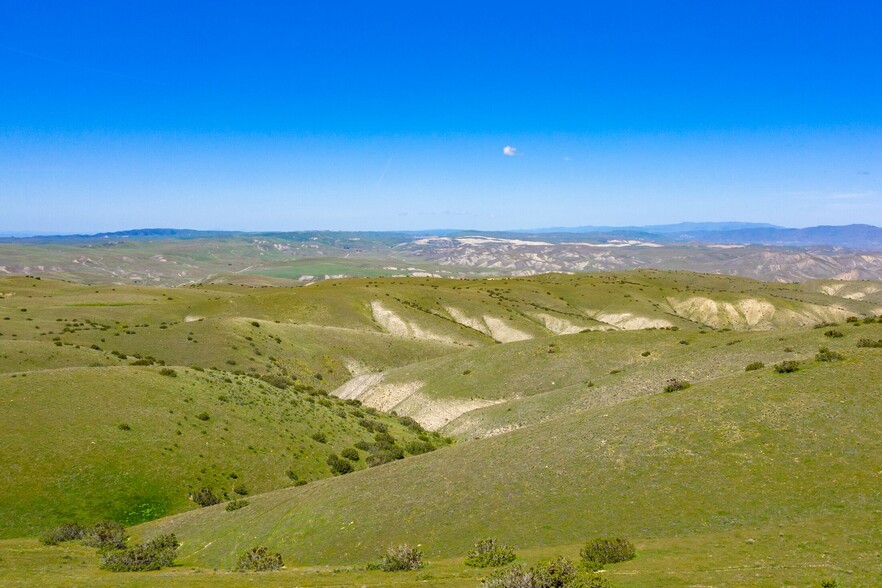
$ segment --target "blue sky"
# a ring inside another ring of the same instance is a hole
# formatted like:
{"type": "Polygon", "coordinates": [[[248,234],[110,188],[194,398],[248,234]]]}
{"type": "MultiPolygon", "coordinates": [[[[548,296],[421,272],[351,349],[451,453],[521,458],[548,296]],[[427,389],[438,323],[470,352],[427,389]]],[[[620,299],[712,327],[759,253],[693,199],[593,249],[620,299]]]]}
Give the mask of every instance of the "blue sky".
{"type": "Polygon", "coordinates": [[[744,220],[794,226],[864,222],[882,226],[882,3],[866,2],[365,2],[58,2],[0,0],[0,231],[93,232],[140,227],[263,230],[329,229],[522,228],[549,226],[651,224],[694,220],[744,220]]]}

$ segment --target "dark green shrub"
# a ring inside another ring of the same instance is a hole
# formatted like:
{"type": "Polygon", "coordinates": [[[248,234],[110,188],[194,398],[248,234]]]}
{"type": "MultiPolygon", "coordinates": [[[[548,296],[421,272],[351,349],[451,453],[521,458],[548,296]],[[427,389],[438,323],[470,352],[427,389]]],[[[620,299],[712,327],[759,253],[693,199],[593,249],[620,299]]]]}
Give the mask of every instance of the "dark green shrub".
{"type": "Polygon", "coordinates": [[[826,347],[821,347],[815,357],[816,360],[822,362],[827,362],[838,361],[844,359],[843,355],[837,352],[833,351],[826,347]]]}
{"type": "Polygon", "coordinates": [[[222,502],[222,498],[216,494],[212,488],[208,487],[203,487],[193,494],[191,498],[195,503],[203,507],[206,507],[218,504],[222,502]]]}
{"type": "Polygon", "coordinates": [[[825,332],[824,333],[825,336],[832,338],[840,338],[844,336],[842,332],[838,330],[832,329],[825,332]]]}
{"type": "Polygon", "coordinates": [[[180,545],[174,534],[159,536],[151,541],[123,550],[105,552],[101,557],[99,567],[110,571],[119,572],[150,571],[172,566],[177,554],[177,550],[180,545]]]}
{"type": "Polygon", "coordinates": [[[177,377],[177,373],[174,369],[168,368],[162,368],[159,373],[164,376],[171,377],[177,377]]]}
{"type": "Polygon", "coordinates": [[[512,548],[506,545],[500,544],[493,538],[477,541],[473,548],[468,554],[465,560],[465,565],[475,567],[499,567],[512,562],[517,558],[512,548]]]}
{"type": "Polygon", "coordinates": [[[197,420],[206,421],[210,420],[210,415],[206,412],[202,412],[196,415],[197,420]]]}
{"type": "Polygon", "coordinates": [[[675,378],[670,378],[664,388],[664,392],[670,393],[671,392],[683,390],[687,389],[692,386],[688,381],[675,378]]]}
{"type": "Polygon", "coordinates": [[[839,585],[837,581],[833,579],[825,579],[821,581],[821,588],[838,588],[839,585]]]}
{"type": "Polygon", "coordinates": [[[123,431],[127,431],[131,430],[131,426],[126,423],[120,423],[117,427],[118,429],[123,431]]]}
{"type": "Polygon", "coordinates": [[[397,418],[401,424],[410,429],[416,433],[420,433],[424,432],[424,428],[414,419],[408,416],[402,416],[397,418]]]}
{"type": "Polygon", "coordinates": [[[651,355],[651,352],[649,351],[643,351],[641,354],[642,357],[647,357],[651,355]]]}
{"type": "Polygon", "coordinates": [[[297,481],[299,477],[297,473],[292,469],[290,469],[286,471],[286,475],[293,481],[297,481]]]}
{"type": "Polygon", "coordinates": [[[341,451],[341,456],[346,459],[352,461],[360,461],[360,456],[356,448],[346,448],[341,451]]]}
{"type": "Polygon", "coordinates": [[[270,553],[267,547],[254,547],[241,555],[237,563],[235,570],[240,572],[253,571],[257,572],[279,570],[284,566],[280,553],[270,553]]]}
{"type": "Polygon", "coordinates": [[[418,455],[436,450],[435,446],[431,443],[426,441],[411,441],[405,445],[405,450],[412,455],[418,455]]]}
{"type": "Polygon", "coordinates": [[[58,526],[50,530],[40,537],[40,541],[45,545],[56,545],[63,542],[82,539],[86,531],[82,526],[74,522],[69,522],[58,526]]]}
{"type": "Polygon", "coordinates": [[[745,371],[753,371],[761,369],[764,367],[764,363],[760,361],[750,362],[745,368],[745,371]]]}
{"type": "Polygon", "coordinates": [[[240,499],[236,499],[227,503],[225,507],[225,511],[231,512],[245,507],[249,505],[249,501],[240,499]]]}
{"type": "Polygon", "coordinates": [[[146,366],[153,365],[155,362],[151,359],[139,359],[129,363],[131,364],[129,365],[136,366],[146,366]]]}
{"type": "Polygon", "coordinates": [[[251,325],[258,328],[260,327],[260,323],[257,321],[253,321],[252,320],[251,325]]]}
{"type": "Polygon", "coordinates": [[[537,563],[533,568],[533,585],[537,587],[546,588],[566,588],[579,586],[579,582],[581,574],[577,566],[570,560],[562,556],[559,556],[552,560],[537,563]]]}
{"type": "Polygon", "coordinates": [[[335,454],[331,454],[327,459],[327,463],[330,467],[331,471],[334,475],[341,475],[349,473],[354,469],[351,462],[341,458],[335,454]]]}
{"type": "Polygon", "coordinates": [[[795,372],[799,370],[799,362],[794,360],[786,360],[774,365],[774,369],[776,373],[791,373],[795,372]]]}
{"type": "Polygon", "coordinates": [[[102,521],[87,529],[83,534],[82,538],[83,544],[103,551],[108,550],[122,549],[125,547],[126,537],[125,529],[123,525],[119,523],[111,521],[102,521]]]}
{"type": "Polygon", "coordinates": [[[311,438],[314,440],[319,443],[326,443],[327,439],[326,435],[322,432],[317,432],[313,434],[312,433],[311,438]]]}
{"type": "Polygon", "coordinates": [[[365,451],[369,451],[371,446],[370,445],[370,444],[365,441],[359,441],[355,443],[354,442],[354,447],[361,450],[365,451]]]}
{"type": "Polygon", "coordinates": [[[241,496],[246,496],[249,492],[246,486],[245,485],[240,483],[241,484],[236,484],[233,488],[233,492],[241,496]]]}
{"type": "Polygon", "coordinates": [[[419,570],[425,565],[422,559],[422,553],[420,549],[407,544],[403,544],[396,547],[391,547],[383,557],[380,563],[379,567],[384,571],[390,572],[395,571],[404,571],[419,570]]]}
{"type": "Polygon", "coordinates": [[[866,338],[862,338],[857,342],[857,347],[862,348],[882,348],[882,339],[875,341],[866,338]]]}
{"type": "Polygon", "coordinates": [[[605,564],[621,562],[631,560],[636,556],[636,551],[632,543],[626,539],[618,538],[597,538],[590,541],[581,549],[580,554],[584,564],[589,569],[597,569],[605,564]]]}

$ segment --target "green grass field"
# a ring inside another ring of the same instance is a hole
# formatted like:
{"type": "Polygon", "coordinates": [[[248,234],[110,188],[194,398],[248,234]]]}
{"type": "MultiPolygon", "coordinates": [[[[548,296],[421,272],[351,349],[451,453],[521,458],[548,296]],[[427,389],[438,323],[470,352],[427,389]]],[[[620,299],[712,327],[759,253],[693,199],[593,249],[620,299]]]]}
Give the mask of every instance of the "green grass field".
{"type": "Polygon", "coordinates": [[[93,285],[21,277],[0,279],[0,464],[8,475],[0,510],[0,581],[3,585],[334,586],[478,586],[485,572],[464,567],[464,554],[475,540],[492,535],[514,546],[526,563],[562,554],[576,558],[581,542],[600,535],[626,536],[638,545],[636,560],[611,566],[605,574],[615,586],[819,586],[822,578],[836,578],[841,587],[882,584],[880,393],[882,350],[857,343],[882,340],[877,285],[863,282],[772,283],[682,272],[641,271],[612,274],[471,280],[372,277],[332,280],[294,289],[211,283],[181,288],[93,285]],[[136,540],[172,531],[182,540],[177,567],[149,573],[115,574],[98,570],[95,550],[73,543],[44,547],[33,538],[66,519],[89,524],[106,517],[124,522],[136,540]],[[375,438],[362,419],[381,423],[402,446],[424,439],[439,449],[369,469],[362,449],[351,473],[334,477],[325,458],[375,438]],[[430,564],[421,571],[393,574],[365,569],[386,547],[403,541],[421,545],[430,564]],[[287,569],[267,574],[228,573],[241,551],[262,544],[282,553],[287,569]],[[231,498],[246,490],[249,506],[230,513],[221,505],[199,509],[188,496],[205,485],[231,498]],[[408,427],[406,415],[458,441],[449,447],[439,435],[408,427]],[[785,360],[799,361],[800,370],[782,375],[771,367],[785,360]],[[662,390],[672,378],[687,380],[692,387],[667,394],[662,390]],[[844,358],[820,362],[815,356],[824,345],[844,358]],[[764,362],[762,369],[744,371],[751,362],[764,362]]]}

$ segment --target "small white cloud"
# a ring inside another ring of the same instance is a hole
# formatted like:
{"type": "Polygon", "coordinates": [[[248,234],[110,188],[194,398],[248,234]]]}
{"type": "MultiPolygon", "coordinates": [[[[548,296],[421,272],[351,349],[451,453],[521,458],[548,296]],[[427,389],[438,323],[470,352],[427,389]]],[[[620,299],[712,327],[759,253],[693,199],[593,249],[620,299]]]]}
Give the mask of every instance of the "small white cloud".
{"type": "Polygon", "coordinates": [[[511,157],[519,155],[517,148],[516,148],[512,146],[505,146],[503,149],[503,154],[506,156],[511,157]]]}

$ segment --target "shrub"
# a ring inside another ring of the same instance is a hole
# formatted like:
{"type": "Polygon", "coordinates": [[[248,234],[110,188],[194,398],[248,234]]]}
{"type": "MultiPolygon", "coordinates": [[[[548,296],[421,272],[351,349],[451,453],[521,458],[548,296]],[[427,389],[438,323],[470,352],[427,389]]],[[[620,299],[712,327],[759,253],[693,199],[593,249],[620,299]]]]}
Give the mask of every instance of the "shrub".
{"type": "Polygon", "coordinates": [[[365,441],[359,441],[355,443],[354,442],[354,447],[361,450],[365,451],[369,451],[371,447],[369,443],[365,441]]]}
{"type": "Polygon", "coordinates": [[[559,557],[551,561],[541,562],[530,568],[517,564],[496,571],[482,581],[483,588],[608,588],[612,585],[602,576],[581,572],[570,560],[563,557],[559,557]]]}
{"type": "Polygon", "coordinates": [[[356,448],[346,448],[341,451],[342,457],[351,461],[360,461],[360,456],[356,448]]]}
{"type": "Polygon", "coordinates": [[[225,511],[231,512],[245,507],[249,505],[249,501],[240,499],[236,499],[227,503],[225,507],[225,511]]]}
{"type": "Polygon", "coordinates": [[[326,443],[327,439],[326,435],[322,432],[317,432],[313,434],[312,433],[311,438],[314,440],[319,443],[326,443]]]}
{"type": "Polygon", "coordinates": [[[341,475],[349,473],[353,471],[353,467],[350,461],[341,458],[335,454],[331,454],[327,459],[327,463],[330,467],[331,471],[334,475],[341,475]]]}
{"type": "Polygon", "coordinates": [[[177,373],[174,369],[168,368],[162,368],[159,373],[164,376],[171,377],[177,377],[177,373]]]}
{"type": "Polygon", "coordinates": [[[815,357],[816,360],[822,362],[827,362],[838,361],[844,359],[843,355],[837,352],[833,351],[826,347],[821,347],[815,357]]]}
{"type": "Polygon", "coordinates": [[[431,443],[426,441],[411,441],[405,446],[405,450],[412,455],[418,455],[430,452],[435,450],[435,446],[431,443]]]}
{"type": "Polygon", "coordinates": [[[833,579],[823,579],[820,584],[821,588],[838,588],[839,585],[837,581],[833,579]]]}
{"type": "Polygon", "coordinates": [[[753,371],[761,369],[764,367],[764,363],[760,361],[750,362],[745,368],[745,371],[753,371]]]}
{"type": "Polygon", "coordinates": [[[643,351],[641,354],[642,357],[647,357],[651,355],[651,352],[649,351],[643,351]]]}
{"type": "Polygon", "coordinates": [[[150,541],[124,550],[112,551],[107,552],[102,555],[99,566],[103,569],[116,572],[147,571],[157,570],[163,567],[172,566],[177,554],[177,550],[180,545],[174,533],[160,536],[150,541]]]}
{"type": "Polygon", "coordinates": [[[882,339],[875,341],[866,338],[862,338],[857,342],[857,347],[862,348],[882,348],[882,339]]]}
{"type": "Polygon", "coordinates": [[[222,501],[221,497],[216,494],[212,488],[208,487],[202,487],[201,489],[193,494],[191,498],[195,503],[203,507],[211,506],[218,504],[222,501]]]}
{"type": "Polygon", "coordinates": [[[52,529],[40,537],[40,541],[45,545],[56,545],[63,542],[82,539],[86,530],[80,524],[73,522],[68,522],[52,529]]]}
{"type": "Polygon", "coordinates": [[[786,360],[774,365],[774,369],[776,373],[791,373],[795,372],[799,370],[799,362],[792,360],[786,360]]]}
{"type": "Polygon", "coordinates": [[[497,567],[505,565],[514,561],[516,556],[512,548],[506,545],[499,544],[495,538],[491,538],[477,541],[473,548],[468,554],[465,561],[465,565],[475,567],[497,567]]]}
{"type": "Polygon", "coordinates": [[[636,556],[636,551],[632,543],[626,539],[618,538],[597,538],[590,541],[581,549],[580,554],[584,564],[589,569],[598,569],[606,564],[615,563],[631,560],[636,556]]]}
{"type": "Polygon", "coordinates": [[[241,484],[236,484],[233,488],[233,492],[238,495],[243,496],[247,495],[249,493],[247,488],[245,485],[240,483],[241,484]]]}
{"type": "Polygon", "coordinates": [[[387,552],[383,557],[379,565],[380,569],[387,572],[398,571],[420,570],[425,565],[422,559],[422,553],[420,549],[407,544],[403,544],[396,547],[390,547],[387,552]]]}
{"type": "Polygon", "coordinates": [[[125,423],[120,423],[117,427],[118,429],[123,431],[127,431],[131,430],[131,428],[129,424],[125,423]]]}
{"type": "Polygon", "coordinates": [[[235,569],[240,572],[249,571],[271,571],[281,569],[284,565],[280,553],[270,553],[267,547],[254,547],[241,555],[238,561],[235,569]]]}
{"type": "Polygon", "coordinates": [[[119,523],[111,521],[103,521],[96,524],[84,532],[82,538],[84,545],[97,548],[102,551],[107,550],[123,549],[125,547],[126,535],[124,526],[119,523]]]}
{"type": "Polygon", "coordinates": [[[258,328],[260,327],[260,323],[257,321],[253,321],[252,320],[251,325],[258,328]]]}
{"type": "Polygon", "coordinates": [[[692,386],[688,381],[675,378],[669,380],[664,388],[664,392],[670,393],[671,392],[683,390],[687,389],[692,386]]]}
{"type": "Polygon", "coordinates": [[[202,412],[196,415],[197,420],[206,421],[210,420],[210,415],[206,412],[202,412]]]}
{"type": "Polygon", "coordinates": [[[832,338],[840,338],[844,336],[842,332],[838,330],[832,329],[825,332],[824,333],[825,336],[832,338]]]}

